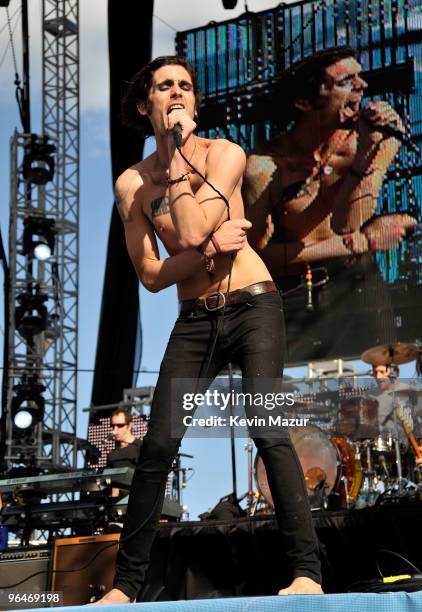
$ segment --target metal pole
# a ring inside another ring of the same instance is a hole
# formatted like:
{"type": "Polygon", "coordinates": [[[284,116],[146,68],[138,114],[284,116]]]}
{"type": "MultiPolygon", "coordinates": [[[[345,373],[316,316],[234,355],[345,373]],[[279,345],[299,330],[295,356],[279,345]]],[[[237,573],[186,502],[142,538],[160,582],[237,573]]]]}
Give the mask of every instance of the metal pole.
{"type": "MultiPolygon", "coordinates": [[[[231,459],[232,469],[233,492],[237,500],[237,484],[236,463],[235,446],[234,427],[232,424],[230,427],[231,459]]],[[[232,409],[232,405],[231,392],[233,388],[233,371],[231,362],[228,366],[229,378],[229,389],[230,395],[229,408],[230,416],[233,414],[232,409]]]]}
{"type": "Polygon", "coordinates": [[[23,89],[22,112],[23,131],[29,135],[31,132],[30,101],[30,83],[29,60],[29,38],[28,15],[28,11],[27,0],[22,0],[22,38],[23,60],[23,89]]]}

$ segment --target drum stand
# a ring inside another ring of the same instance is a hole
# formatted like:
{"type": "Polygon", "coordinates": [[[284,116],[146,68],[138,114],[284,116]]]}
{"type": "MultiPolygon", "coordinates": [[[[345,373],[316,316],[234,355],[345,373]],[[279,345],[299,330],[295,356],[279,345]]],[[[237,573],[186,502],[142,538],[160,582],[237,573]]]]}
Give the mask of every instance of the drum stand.
{"type": "Polygon", "coordinates": [[[392,396],[393,412],[393,419],[395,436],[394,441],[395,453],[396,459],[397,475],[398,491],[400,496],[402,492],[403,482],[402,460],[401,459],[399,436],[398,430],[397,413],[397,407],[396,394],[394,386],[397,377],[394,373],[394,364],[391,364],[390,369],[390,380],[393,386],[392,396]]]}
{"type": "Polygon", "coordinates": [[[244,448],[248,454],[248,491],[238,498],[239,503],[245,499],[247,500],[246,511],[248,516],[253,516],[255,515],[258,503],[260,500],[260,494],[255,494],[253,484],[253,477],[254,473],[253,464],[253,443],[252,439],[248,436],[248,441],[244,448]]]}
{"type": "MultiPolygon", "coordinates": [[[[391,481],[386,489],[385,493],[392,495],[396,495],[400,498],[404,496],[414,494],[414,490],[418,488],[413,482],[408,479],[403,477],[403,469],[400,448],[400,444],[398,424],[397,411],[398,403],[396,397],[396,389],[393,387],[392,394],[392,411],[394,427],[394,444],[395,458],[397,473],[397,477],[391,481]]],[[[392,363],[390,367],[391,370],[390,379],[393,385],[394,385],[396,378],[397,378],[393,372],[394,368],[392,363]]]]}
{"type": "Polygon", "coordinates": [[[248,455],[248,481],[247,504],[247,511],[250,516],[255,513],[256,502],[256,498],[254,493],[253,482],[253,441],[249,436],[245,449],[248,455]]]}
{"type": "Polygon", "coordinates": [[[375,481],[376,475],[375,471],[373,467],[372,456],[371,440],[366,440],[363,444],[366,451],[366,468],[363,472],[363,486],[362,491],[366,493],[366,502],[368,506],[372,506],[375,502],[375,496],[377,493],[375,486],[375,481]]]}

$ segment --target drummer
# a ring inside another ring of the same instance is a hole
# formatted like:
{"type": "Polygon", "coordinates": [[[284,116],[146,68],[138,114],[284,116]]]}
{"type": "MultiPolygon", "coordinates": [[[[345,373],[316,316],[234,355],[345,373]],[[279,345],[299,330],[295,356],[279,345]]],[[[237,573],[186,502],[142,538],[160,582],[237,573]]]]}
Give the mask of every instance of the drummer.
{"type": "MultiPolygon", "coordinates": [[[[396,391],[407,389],[407,386],[399,382],[399,367],[396,365],[374,364],[372,367],[372,374],[377,384],[376,390],[370,390],[370,395],[376,399],[378,403],[378,419],[379,429],[381,434],[393,434],[396,430],[395,410],[396,406],[394,395],[396,391]]],[[[397,425],[399,440],[407,446],[407,438],[401,425],[397,425]]]]}

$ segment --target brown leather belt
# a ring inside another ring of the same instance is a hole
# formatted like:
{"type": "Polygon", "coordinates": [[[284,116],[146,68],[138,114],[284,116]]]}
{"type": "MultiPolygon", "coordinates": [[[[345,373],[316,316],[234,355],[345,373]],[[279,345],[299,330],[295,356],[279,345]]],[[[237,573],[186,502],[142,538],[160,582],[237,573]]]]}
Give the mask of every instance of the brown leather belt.
{"type": "Polygon", "coordinates": [[[273,281],[263,281],[226,293],[221,291],[212,293],[204,298],[185,300],[181,301],[181,313],[190,312],[201,309],[207,311],[212,312],[220,310],[226,305],[232,305],[241,304],[247,302],[251,296],[256,296],[265,293],[278,291],[277,287],[273,281]]]}

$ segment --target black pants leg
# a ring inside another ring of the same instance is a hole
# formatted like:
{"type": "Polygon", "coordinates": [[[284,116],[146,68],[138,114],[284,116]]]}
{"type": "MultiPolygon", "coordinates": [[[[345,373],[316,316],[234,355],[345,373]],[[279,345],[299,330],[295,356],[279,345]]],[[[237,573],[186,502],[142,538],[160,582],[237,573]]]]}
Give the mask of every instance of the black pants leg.
{"type": "Polygon", "coordinates": [[[131,598],[135,598],[143,582],[148,567],[151,547],[156,533],[164,499],[167,477],[181,442],[185,429],[182,424],[183,408],[175,399],[173,383],[174,379],[186,379],[186,392],[202,392],[221,369],[219,351],[217,350],[207,373],[208,383],[202,378],[197,382],[204,374],[206,363],[206,357],[210,344],[210,340],[215,332],[217,317],[205,316],[179,317],[171,334],[161,366],[151,408],[151,413],[147,433],[144,439],[131,487],[127,512],[121,538],[121,544],[117,557],[114,587],[119,589],[131,598]],[[188,378],[193,382],[189,387],[188,378]]]}
{"type": "MultiPolygon", "coordinates": [[[[291,577],[306,576],[320,583],[321,579],[318,542],[314,528],[302,468],[287,431],[280,431],[273,437],[264,430],[253,435],[254,442],[264,463],[275,507],[277,519],[284,543],[284,551],[291,570],[291,577]]],[[[267,388],[266,382],[260,384],[260,379],[268,379],[268,392],[271,385],[270,379],[280,379],[283,368],[285,333],[281,299],[277,293],[269,293],[257,297],[252,302],[248,313],[231,333],[233,359],[241,368],[244,382],[243,391],[252,393],[261,392],[267,388]]],[[[246,405],[247,417],[255,417],[256,411],[246,405]]]]}

